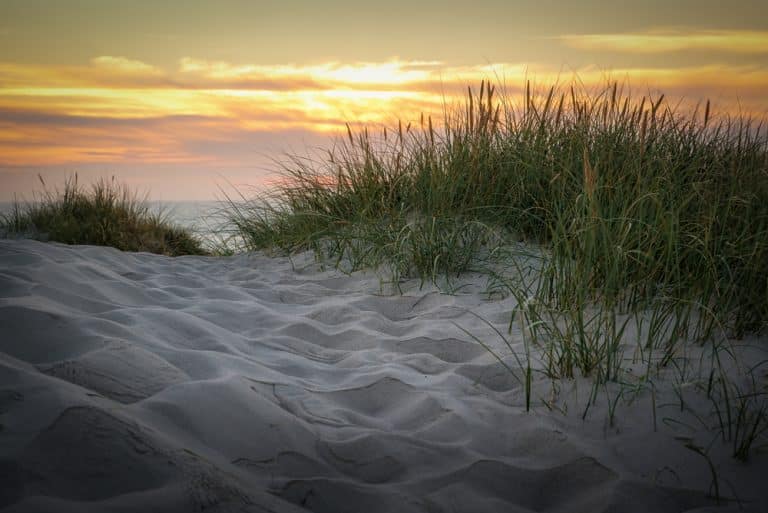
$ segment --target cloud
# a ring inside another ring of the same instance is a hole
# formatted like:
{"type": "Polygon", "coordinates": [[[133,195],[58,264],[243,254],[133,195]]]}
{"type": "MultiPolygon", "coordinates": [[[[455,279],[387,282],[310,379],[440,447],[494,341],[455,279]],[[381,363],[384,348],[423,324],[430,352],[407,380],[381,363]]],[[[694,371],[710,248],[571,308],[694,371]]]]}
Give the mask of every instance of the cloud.
{"type": "Polygon", "coordinates": [[[768,54],[768,31],[728,30],[661,29],[656,29],[643,32],[602,34],[565,35],[558,37],[568,45],[576,49],[636,53],[657,53],[701,50],[748,54],[768,54]]]}
{"type": "Polygon", "coordinates": [[[131,75],[139,75],[143,76],[152,75],[163,75],[163,71],[158,68],[137,60],[132,60],[124,57],[104,56],[100,56],[91,60],[91,63],[97,68],[105,70],[109,72],[114,72],[131,75]]]}
{"type": "Polygon", "coordinates": [[[6,124],[10,123],[20,125],[61,126],[96,127],[117,126],[149,126],[161,119],[168,121],[176,121],[184,123],[208,121],[213,121],[217,119],[213,117],[177,115],[160,118],[128,118],[64,115],[38,111],[29,111],[4,108],[0,108],[0,124],[6,124]]]}
{"type": "Polygon", "coordinates": [[[12,88],[40,88],[44,86],[49,89],[62,88],[85,88],[100,87],[133,89],[151,87],[176,87],[169,75],[161,69],[141,62],[122,58],[104,56],[92,59],[88,65],[74,66],[49,66],[8,62],[0,62],[0,92],[12,88]]]}
{"type": "MultiPolygon", "coordinates": [[[[282,134],[268,139],[276,145],[284,139],[285,148],[306,138],[315,140],[344,129],[345,122],[392,125],[399,116],[406,121],[417,120],[421,112],[439,117],[445,106],[463,99],[468,84],[478,85],[481,79],[506,82],[508,96],[515,101],[528,76],[539,84],[566,83],[572,78],[546,66],[515,63],[491,63],[473,66],[446,66],[440,62],[393,59],[381,62],[262,65],[184,58],[171,70],[123,57],[99,56],[81,66],[47,66],[0,63],[0,165],[13,166],[127,162],[142,165],[165,163],[197,165],[236,165],[237,160],[251,155],[249,147],[267,140],[267,134],[282,134]]],[[[740,96],[742,109],[756,113],[765,109],[765,92],[768,88],[768,71],[758,66],[710,66],[681,68],[621,68],[608,71],[593,66],[575,70],[575,76],[588,88],[603,85],[608,75],[620,81],[628,78],[635,89],[658,88],[672,95],[697,98],[716,95],[740,96]]]]}
{"type": "Polygon", "coordinates": [[[436,62],[415,61],[411,62],[394,59],[384,62],[373,62],[347,63],[331,62],[314,65],[235,65],[227,62],[202,60],[185,57],[179,61],[179,71],[185,74],[190,73],[213,80],[228,80],[239,79],[260,81],[266,79],[292,82],[296,80],[307,81],[317,84],[353,86],[363,84],[371,85],[402,84],[428,80],[434,71],[440,69],[442,63],[436,62]]]}
{"type": "Polygon", "coordinates": [[[186,57],[180,60],[177,72],[174,76],[176,82],[188,88],[203,89],[227,89],[249,91],[326,91],[341,90],[382,91],[425,90],[438,91],[445,76],[453,77],[469,70],[474,73],[478,72],[478,67],[464,68],[450,68],[437,61],[405,61],[394,59],[382,62],[363,62],[351,63],[329,62],[310,65],[269,65],[235,64],[222,61],[208,61],[186,57]]]}

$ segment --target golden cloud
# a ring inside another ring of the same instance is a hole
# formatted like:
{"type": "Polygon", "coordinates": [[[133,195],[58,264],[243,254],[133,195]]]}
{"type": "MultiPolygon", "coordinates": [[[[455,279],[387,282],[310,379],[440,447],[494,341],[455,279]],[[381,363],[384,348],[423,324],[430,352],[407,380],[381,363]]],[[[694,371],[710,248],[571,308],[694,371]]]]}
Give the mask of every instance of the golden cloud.
{"type": "Polygon", "coordinates": [[[141,61],[133,60],[122,57],[106,56],[100,56],[91,60],[91,63],[97,68],[105,70],[109,72],[114,72],[133,75],[163,75],[162,70],[158,68],[145,63],[141,61]]]}
{"type": "Polygon", "coordinates": [[[697,50],[717,51],[748,54],[768,54],[768,31],[727,30],[656,29],[644,32],[604,34],[565,35],[560,37],[566,44],[577,49],[628,52],[629,53],[655,53],[697,50]]]}
{"type": "Polygon", "coordinates": [[[418,61],[401,61],[396,59],[380,63],[367,62],[351,64],[345,64],[337,62],[301,66],[293,65],[235,65],[225,62],[213,62],[185,57],[180,60],[179,69],[181,73],[191,73],[204,78],[216,80],[252,80],[297,81],[308,82],[316,84],[353,86],[360,85],[399,85],[430,80],[435,72],[441,69],[442,63],[435,61],[430,62],[418,61]]]}
{"type": "MultiPolygon", "coordinates": [[[[279,133],[325,134],[343,129],[345,122],[392,125],[399,116],[413,121],[423,112],[439,117],[444,107],[462,99],[468,84],[477,84],[483,79],[506,84],[509,95],[515,98],[529,76],[539,84],[564,83],[571,79],[550,68],[512,63],[499,63],[474,66],[446,66],[439,62],[394,60],[382,62],[343,63],[333,62],[305,65],[255,65],[182,58],[175,69],[164,69],[124,57],[100,56],[81,66],[53,67],[0,63],[0,165],[35,165],[86,162],[171,162],[180,163],[221,162],[241,158],[253,137],[279,133]],[[202,139],[217,143],[204,145],[202,139]]],[[[652,86],[670,94],[697,99],[715,93],[741,98],[740,108],[748,112],[764,112],[768,79],[768,71],[756,66],[704,66],[683,68],[622,68],[608,71],[589,66],[575,72],[580,82],[588,88],[604,85],[608,75],[644,92],[652,86]]]]}

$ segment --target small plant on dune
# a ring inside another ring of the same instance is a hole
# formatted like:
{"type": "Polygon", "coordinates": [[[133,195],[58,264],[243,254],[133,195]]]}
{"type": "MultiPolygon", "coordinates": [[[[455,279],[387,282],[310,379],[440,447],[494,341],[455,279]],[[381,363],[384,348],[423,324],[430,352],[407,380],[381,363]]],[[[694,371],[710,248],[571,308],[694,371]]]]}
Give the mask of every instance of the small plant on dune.
{"type": "Polygon", "coordinates": [[[87,244],[109,246],[126,251],[143,251],[169,255],[198,255],[207,253],[200,242],[187,230],[169,222],[162,213],[152,212],[146,202],[140,199],[125,186],[115,182],[102,180],[87,188],[79,184],[76,175],[66,181],[63,191],[47,189],[42,179],[43,191],[34,201],[23,205],[16,201],[10,213],[3,216],[2,223],[8,235],[25,235],[68,244],[87,244]]]}

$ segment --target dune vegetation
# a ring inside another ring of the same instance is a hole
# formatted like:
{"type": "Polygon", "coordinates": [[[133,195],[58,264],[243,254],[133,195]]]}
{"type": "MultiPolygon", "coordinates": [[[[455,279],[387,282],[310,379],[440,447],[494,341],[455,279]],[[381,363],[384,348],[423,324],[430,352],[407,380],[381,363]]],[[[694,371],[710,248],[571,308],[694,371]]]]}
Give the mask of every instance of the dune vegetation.
{"type": "Polygon", "coordinates": [[[725,379],[716,362],[721,340],[764,332],[768,324],[768,139],[764,125],[749,120],[715,116],[708,101],[692,111],[677,108],[661,95],[636,96],[613,82],[594,92],[574,86],[535,91],[528,86],[517,104],[485,82],[476,90],[469,89],[464,107],[447,111],[439,126],[430,118],[392,128],[352,130],[322,159],[291,157],[282,168],[282,178],[271,191],[251,202],[230,201],[230,220],[245,248],[290,252],[309,249],[345,270],[382,268],[395,285],[403,278],[414,277],[450,286],[451,277],[470,271],[487,275],[488,291],[516,295],[518,305],[509,322],[525,327],[526,353],[515,355],[530,390],[532,347],[536,347],[541,371],[551,378],[591,375],[597,384],[621,381],[626,360],[621,339],[631,326],[642,339],[637,345],[648,370],[640,382],[675,360],[683,343],[713,341],[713,367],[703,386],[715,405],[728,404],[728,416],[720,415],[722,432],[738,423],[734,454],[741,454],[768,426],[766,393],[740,388],[725,379]]]}
{"type": "Polygon", "coordinates": [[[81,244],[109,246],[125,251],[148,252],[174,256],[207,254],[203,244],[189,230],[171,223],[163,213],[153,211],[145,200],[139,197],[126,186],[115,181],[100,180],[88,188],[79,184],[76,175],[66,181],[63,190],[48,190],[41,177],[43,192],[37,195],[34,201],[23,203],[16,201],[10,212],[0,215],[0,227],[6,236],[25,236],[69,244],[81,244]]]}
{"type": "Polygon", "coordinates": [[[594,300],[626,310],[662,298],[709,311],[700,321],[701,333],[708,333],[716,323],[739,335],[764,329],[768,320],[768,145],[764,127],[742,119],[715,119],[708,104],[685,118],[661,97],[630,97],[614,83],[596,94],[553,88],[541,96],[528,91],[521,107],[495,97],[494,87],[482,84],[478,93],[469,90],[466,110],[450,113],[439,129],[427,118],[417,127],[401,125],[378,136],[365,129],[340,142],[322,162],[293,157],[283,169],[283,181],[267,196],[245,205],[231,204],[230,218],[248,249],[277,248],[288,252],[308,248],[356,268],[387,265],[395,278],[416,275],[426,280],[470,270],[480,255],[492,255],[511,239],[530,241],[546,250],[543,282],[533,293],[537,302],[565,310],[594,300]]]}

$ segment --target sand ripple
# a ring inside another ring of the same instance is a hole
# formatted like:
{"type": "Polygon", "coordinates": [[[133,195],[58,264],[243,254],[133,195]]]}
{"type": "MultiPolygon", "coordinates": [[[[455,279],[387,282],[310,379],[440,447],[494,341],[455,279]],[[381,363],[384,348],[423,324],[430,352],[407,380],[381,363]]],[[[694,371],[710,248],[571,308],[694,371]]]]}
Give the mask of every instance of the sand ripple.
{"type": "Polygon", "coordinates": [[[655,438],[648,428],[608,432],[599,414],[593,424],[539,406],[530,414],[522,409],[523,391],[519,381],[453,323],[491,339],[489,330],[468,309],[504,327],[511,302],[485,300],[476,290],[452,296],[405,283],[403,296],[383,294],[379,279],[371,273],[348,277],[316,268],[307,254],[293,262],[256,255],[220,259],[197,257],[170,258],[91,247],[70,247],[26,241],[0,241],[0,507],[7,511],[204,511],[426,512],[639,511],[675,512],[715,506],[708,496],[709,477],[698,456],[682,449],[667,463],[624,459],[617,448],[638,452],[655,438]],[[676,483],[657,480],[662,464],[681,477],[676,483]]]}

